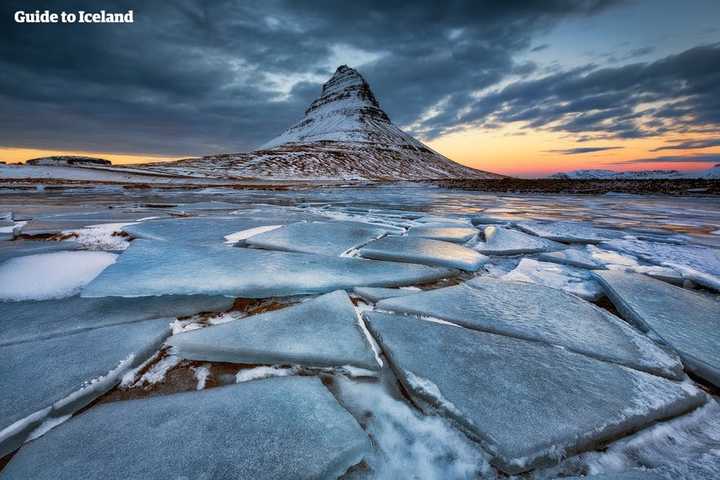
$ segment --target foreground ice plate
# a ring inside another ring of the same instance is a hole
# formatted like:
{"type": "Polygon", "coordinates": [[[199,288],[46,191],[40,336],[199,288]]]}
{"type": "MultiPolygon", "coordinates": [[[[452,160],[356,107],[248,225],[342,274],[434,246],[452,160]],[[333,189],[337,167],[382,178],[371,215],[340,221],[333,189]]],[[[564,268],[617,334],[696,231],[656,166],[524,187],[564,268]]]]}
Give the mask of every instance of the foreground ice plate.
{"type": "Polygon", "coordinates": [[[545,222],[531,221],[529,222],[520,222],[516,224],[517,228],[531,234],[551,240],[562,242],[575,243],[585,243],[592,244],[611,239],[620,237],[623,232],[595,227],[590,222],[545,222]]]}
{"type": "Polygon", "coordinates": [[[159,347],[170,332],[169,319],[165,318],[99,328],[46,339],[8,345],[0,347],[0,382],[3,386],[0,392],[0,456],[18,446],[34,426],[48,416],[58,417],[72,413],[113,387],[123,373],[151,356],[159,347]],[[24,421],[13,429],[8,426],[19,421],[24,421]],[[34,414],[33,422],[26,418],[34,414]]]}
{"type": "Polygon", "coordinates": [[[362,245],[387,233],[383,228],[373,225],[356,222],[335,221],[337,222],[321,222],[295,223],[264,233],[256,235],[246,240],[247,244],[256,247],[268,249],[336,256],[340,255],[357,246],[362,245]]]}
{"type": "Polygon", "coordinates": [[[650,340],[616,317],[590,303],[556,289],[530,283],[502,281],[484,277],[476,277],[465,284],[420,293],[409,296],[382,300],[376,304],[377,309],[435,317],[473,329],[556,345],[602,360],[609,361],[671,378],[682,378],[682,366],[677,358],[667,353],[650,340]]]}
{"type": "Polygon", "coordinates": [[[679,353],[688,370],[720,388],[720,302],[700,294],[643,275],[614,271],[604,271],[596,273],[611,300],[626,319],[644,330],[652,330],[679,353]]]}
{"type": "Polygon", "coordinates": [[[478,234],[478,230],[470,227],[442,227],[420,226],[410,228],[407,232],[408,236],[414,236],[426,238],[457,243],[464,243],[470,240],[476,235],[478,234]]]}
{"type": "Polygon", "coordinates": [[[555,263],[543,262],[528,258],[523,258],[513,270],[501,277],[506,280],[534,283],[564,290],[586,300],[594,301],[602,297],[602,289],[589,271],[566,265],[555,263]]]}
{"type": "Polygon", "coordinates": [[[449,417],[472,437],[478,440],[493,457],[492,463],[506,473],[515,474],[557,460],[562,455],[598,447],[603,443],[660,419],[681,414],[703,403],[706,396],[697,388],[544,344],[396,315],[367,312],[368,327],[379,343],[400,380],[422,407],[449,417]]]}
{"type": "Polygon", "coordinates": [[[195,360],[253,364],[289,364],[316,367],[340,367],[348,365],[375,371],[378,367],[374,355],[359,325],[359,319],[347,294],[340,290],[304,302],[300,304],[234,321],[220,325],[178,334],[170,338],[167,343],[177,348],[179,357],[195,360]]]}
{"type": "Polygon", "coordinates": [[[489,258],[471,249],[452,243],[418,237],[412,237],[388,236],[372,242],[357,251],[360,256],[373,259],[406,262],[460,269],[468,271],[477,271],[489,258]]]}
{"type": "Polygon", "coordinates": [[[135,322],[155,318],[171,318],[192,315],[203,312],[213,312],[227,310],[233,305],[233,299],[221,296],[170,296],[135,298],[131,299],[114,297],[102,298],[82,298],[77,296],[59,300],[8,302],[0,302],[0,345],[47,338],[69,333],[105,326],[135,322]]]}
{"type": "Polygon", "coordinates": [[[320,293],[357,286],[401,286],[428,282],[455,275],[451,270],[414,265],[349,258],[242,248],[178,245],[167,242],[135,240],[114,264],[83,289],[81,295],[85,297],[120,296],[134,297],[176,294],[188,295],[192,294],[223,295],[248,298],[261,298],[320,293]]]}
{"type": "Polygon", "coordinates": [[[317,378],[289,377],[268,379],[202,391],[111,403],[98,406],[73,419],[24,447],[0,474],[1,479],[72,480],[101,477],[106,480],[144,480],[150,478],[179,479],[335,479],[361,460],[371,451],[368,437],[348,412],[342,408],[317,378]]]}
{"type": "Polygon", "coordinates": [[[374,303],[382,299],[398,297],[414,294],[419,292],[420,290],[392,288],[372,287],[357,287],[352,290],[352,293],[370,302],[374,303]]]}
{"type": "Polygon", "coordinates": [[[496,226],[489,226],[484,229],[485,242],[479,242],[475,249],[482,253],[489,255],[513,255],[525,253],[534,253],[551,251],[565,249],[565,245],[549,240],[537,237],[515,230],[508,228],[496,226]]]}

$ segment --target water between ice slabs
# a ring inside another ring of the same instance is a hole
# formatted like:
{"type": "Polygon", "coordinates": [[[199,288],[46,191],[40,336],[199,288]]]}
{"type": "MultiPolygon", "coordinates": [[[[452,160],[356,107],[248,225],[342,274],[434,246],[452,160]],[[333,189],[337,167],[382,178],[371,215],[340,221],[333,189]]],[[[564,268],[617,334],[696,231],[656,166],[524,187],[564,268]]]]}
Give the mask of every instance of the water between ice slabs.
{"type": "Polygon", "coordinates": [[[358,251],[359,256],[371,259],[413,263],[459,269],[469,271],[477,271],[484,263],[488,261],[488,257],[466,247],[452,243],[418,237],[404,236],[388,236],[369,243],[358,251]]]}
{"type": "Polygon", "coordinates": [[[19,445],[36,424],[48,415],[58,417],[72,413],[114,386],[119,380],[118,376],[148,358],[157,350],[169,333],[169,319],[163,318],[98,328],[52,338],[8,345],[0,347],[0,357],[2,389],[0,393],[0,455],[7,453],[19,445]],[[40,411],[36,422],[28,422],[16,430],[6,428],[14,423],[40,411]],[[106,382],[92,382],[101,377],[106,377],[106,382]]]}
{"type": "Polygon", "coordinates": [[[371,447],[368,437],[349,413],[341,407],[319,379],[307,377],[286,377],[261,380],[207,390],[104,404],[89,410],[22,448],[0,474],[0,479],[71,480],[96,477],[100,471],[105,480],[146,480],[150,471],[153,478],[224,479],[321,479],[337,478],[368,455],[371,447]]]}
{"type": "Polygon", "coordinates": [[[269,232],[258,234],[246,240],[247,244],[259,248],[334,256],[338,256],[353,248],[364,244],[380,237],[389,231],[379,226],[357,222],[336,221],[332,222],[293,223],[269,232]]]}
{"type": "Polygon", "coordinates": [[[566,246],[560,243],[530,235],[519,231],[497,226],[488,226],[484,231],[485,241],[477,244],[474,248],[480,252],[489,255],[513,255],[525,253],[537,253],[564,249],[566,246]]]}
{"type": "Polygon", "coordinates": [[[376,309],[436,317],[472,329],[558,345],[600,359],[618,363],[641,370],[677,379],[682,377],[682,366],[678,359],[665,351],[621,320],[592,304],[556,289],[528,283],[504,281],[483,277],[476,277],[465,284],[423,292],[408,296],[383,300],[377,303],[376,309]]]}
{"type": "Polygon", "coordinates": [[[681,414],[703,403],[706,395],[694,387],[543,344],[421,320],[413,317],[371,312],[365,312],[368,327],[379,343],[402,383],[424,409],[441,413],[454,421],[471,436],[477,439],[493,457],[492,463],[504,472],[514,474],[557,460],[558,456],[595,448],[606,441],[644,426],[656,420],[681,414]]]}
{"type": "Polygon", "coordinates": [[[85,297],[120,296],[136,297],[175,294],[192,294],[225,295],[248,298],[263,298],[321,293],[358,286],[401,286],[428,282],[455,275],[452,270],[389,262],[255,249],[201,246],[144,240],[135,240],[113,265],[83,289],[81,295],[85,297]]]}
{"type": "Polygon", "coordinates": [[[602,271],[595,274],[605,288],[609,298],[626,318],[643,330],[651,330],[680,353],[687,370],[720,388],[720,302],[714,299],[643,275],[626,273],[617,271],[602,271]]]}
{"type": "Polygon", "coordinates": [[[179,357],[195,360],[255,364],[289,364],[316,367],[333,367],[352,366],[370,370],[378,370],[374,355],[361,329],[355,310],[346,292],[339,290],[304,302],[300,304],[234,321],[220,325],[178,334],[170,338],[167,343],[177,348],[179,357]]]}

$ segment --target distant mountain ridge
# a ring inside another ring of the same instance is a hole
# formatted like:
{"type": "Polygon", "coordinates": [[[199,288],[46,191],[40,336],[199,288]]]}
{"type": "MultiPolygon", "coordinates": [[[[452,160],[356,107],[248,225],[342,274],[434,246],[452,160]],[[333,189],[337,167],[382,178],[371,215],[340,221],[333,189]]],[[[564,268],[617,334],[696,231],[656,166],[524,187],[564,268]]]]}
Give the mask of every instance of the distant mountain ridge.
{"type": "Polygon", "coordinates": [[[607,179],[620,180],[624,179],[628,180],[649,179],[720,179],[720,164],[717,164],[710,168],[705,170],[685,172],[670,169],[637,171],[627,172],[618,172],[610,170],[598,169],[592,169],[578,170],[553,174],[548,178],[561,179],[607,179]]]}
{"type": "Polygon", "coordinates": [[[284,179],[375,179],[404,180],[462,178],[503,178],[503,176],[463,166],[434,151],[393,124],[381,107],[364,78],[353,69],[343,64],[323,86],[320,97],[313,101],[300,121],[253,152],[216,155],[164,163],[146,164],[145,167],[158,171],[188,175],[204,175],[212,177],[242,177],[284,179]]]}

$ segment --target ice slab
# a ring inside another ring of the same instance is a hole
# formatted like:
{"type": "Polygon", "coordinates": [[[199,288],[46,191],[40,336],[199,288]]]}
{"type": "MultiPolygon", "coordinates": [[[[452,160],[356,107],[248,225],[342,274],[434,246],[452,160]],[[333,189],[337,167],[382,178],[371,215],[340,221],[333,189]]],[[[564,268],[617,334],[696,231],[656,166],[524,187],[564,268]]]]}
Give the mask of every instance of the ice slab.
{"type": "Polygon", "coordinates": [[[554,252],[546,252],[538,254],[538,259],[542,261],[561,264],[586,269],[605,269],[605,264],[594,258],[590,253],[585,250],[571,248],[554,252]]]}
{"type": "Polygon", "coordinates": [[[0,302],[0,345],[47,338],[99,327],[134,322],[156,318],[170,318],[188,316],[203,312],[212,312],[228,310],[232,305],[234,300],[225,296],[171,296],[132,298],[82,298],[77,296],[58,300],[6,302],[0,302]]]}
{"type": "Polygon", "coordinates": [[[455,275],[454,271],[417,265],[411,265],[341,257],[335,257],[254,249],[184,245],[136,239],[114,264],[83,289],[81,295],[85,297],[119,296],[134,297],[175,294],[180,295],[223,295],[248,298],[262,298],[320,293],[359,286],[402,286],[428,282],[455,275]]]}
{"type": "Polygon", "coordinates": [[[528,283],[503,281],[484,277],[477,277],[464,284],[420,293],[410,296],[383,300],[377,303],[376,309],[439,318],[468,328],[556,345],[602,360],[620,364],[671,378],[682,379],[682,365],[674,355],[668,353],[620,319],[592,304],[556,289],[528,283]]]}
{"type": "Polygon", "coordinates": [[[373,370],[378,370],[378,364],[360,326],[358,317],[347,293],[338,290],[293,306],[197,330],[178,334],[170,338],[167,343],[177,348],[179,357],[194,360],[249,364],[296,365],[315,367],[341,367],[347,365],[373,370]]]}
{"type": "Polygon", "coordinates": [[[370,287],[355,287],[352,292],[356,295],[373,303],[383,299],[390,298],[399,297],[418,293],[419,290],[402,289],[394,288],[370,287]]]}
{"type": "Polygon", "coordinates": [[[378,238],[388,231],[378,226],[363,223],[338,221],[339,222],[317,222],[295,223],[264,233],[259,234],[247,239],[246,244],[258,248],[335,256],[341,255],[349,250],[378,238]]]}
{"type": "Polygon", "coordinates": [[[452,243],[416,237],[409,237],[389,236],[374,241],[359,249],[358,254],[363,257],[374,259],[414,263],[451,268],[455,268],[468,271],[477,271],[489,258],[471,249],[452,243]]]}
{"type": "Polygon", "coordinates": [[[148,478],[185,479],[335,479],[368,455],[371,447],[368,437],[348,412],[342,408],[317,378],[287,377],[268,379],[206,390],[100,405],[76,417],[20,450],[0,475],[1,479],[72,480],[96,477],[99,471],[104,480],[144,480],[148,478]]]}
{"type": "Polygon", "coordinates": [[[533,259],[523,258],[513,270],[501,277],[505,280],[534,283],[566,291],[587,300],[593,301],[599,299],[603,293],[602,289],[589,271],[566,265],[538,261],[533,259]]]}
{"type": "Polygon", "coordinates": [[[527,233],[554,241],[570,243],[582,243],[595,244],[603,241],[621,237],[623,234],[619,231],[615,231],[603,228],[594,227],[590,222],[547,222],[530,221],[526,222],[519,222],[515,224],[517,228],[527,233]]]}
{"type": "Polygon", "coordinates": [[[595,273],[606,291],[609,298],[627,320],[644,330],[652,330],[679,353],[688,371],[693,373],[720,388],[720,302],[704,295],[671,285],[664,282],[641,275],[615,271],[604,271],[595,273]]]}
{"type": "Polygon", "coordinates": [[[467,227],[435,227],[417,226],[409,229],[406,235],[457,243],[464,243],[470,240],[478,234],[478,229],[467,227]]]}
{"type": "Polygon", "coordinates": [[[560,456],[598,447],[604,442],[656,421],[683,413],[703,403],[706,396],[697,388],[558,348],[539,343],[421,320],[413,317],[367,312],[368,327],[379,343],[402,383],[424,409],[441,413],[454,421],[493,455],[492,463],[504,472],[512,474],[523,472],[540,465],[557,461],[560,456]]]}
{"type": "Polygon", "coordinates": [[[466,219],[458,218],[443,217],[439,216],[428,215],[415,219],[417,223],[435,227],[472,227],[472,222],[466,219]]]}
{"type": "Polygon", "coordinates": [[[669,478],[654,471],[637,470],[620,472],[577,477],[559,477],[554,480],[666,480],[669,478]]]}
{"type": "Polygon", "coordinates": [[[134,222],[146,217],[159,215],[163,213],[150,211],[128,212],[109,209],[105,211],[93,212],[80,212],[46,215],[42,215],[32,219],[21,228],[21,234],[32,236],[57,234],[64,231],[80,229],[94,225],[109,223],[125,223],[134,222]]]}
{"type": "Polygon", "coordinates": [[[224,216],[226,217],[200,217],[151,220],[123,227],[122,230],[134,237],[153,240],[201,244],[213,244],[220,245],[224,243],[226,236],[235,232],[272,224],[272,220],[250,217],[224,216]]]}
{"type": "Polygon", "coordinates": [[[667,266],[677,270],[685,277],[703,286],[720,291],[720,249],[683,245],[678,245],[660,242],[650,242],[633,239],[615,240],[601,243],[602,247],[636,256],[648,262],[659,265],[667,266]]]}
{"type": "Polygon", "coordinates": [[[37,423],[47,416],[58,417],[74,412],[111,388],[120,380],[119,376],[151,356],[159,347],[169,333],[169,319],[156,319],[134,323],[104,327],[47,339],[2,346],[0,350],[0,381],[3,387],[0,393],[0,455],[7,453],[18,446],[37,423]],[[39,415],[36,421],[22,421],[33,414],[39,415]]]}
{"type": "Polygon", "coordinates": [[[31,240],[16,240],[14,241],[0,241],[0,264],[12,258],[36,254],[49,253],[60,251],[76,250],[81,247],[77,243],[70,241],[65,241],[59,242],[55,241],[31,240]]]}
{"type": "Polygon", "coordinates": [[[489,255],[513,255],[527,253],[537,253],[564,249],[566,246],[560,243],[526,234],[522,232],[508,228],[495,226],[487,226],[484,231],[485,241],[477,244],[474,248],[482,253],[489,255]]]}
{"type": "Polygon", "coordinates": [[[105,252],[77,251],[60,251],[56,252],[36,254],[12,258],[0,264],[0,301],[39,300],[68,297],[77,294],[82,287],[91,281],[116,260],[117,255],[105,252]]]}

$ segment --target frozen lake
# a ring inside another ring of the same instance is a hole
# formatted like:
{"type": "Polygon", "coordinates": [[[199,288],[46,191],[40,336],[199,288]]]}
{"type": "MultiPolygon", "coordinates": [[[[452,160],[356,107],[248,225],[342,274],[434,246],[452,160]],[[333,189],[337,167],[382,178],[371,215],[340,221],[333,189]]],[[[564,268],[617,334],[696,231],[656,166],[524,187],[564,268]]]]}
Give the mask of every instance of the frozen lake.
{"type": "Polygon", "coordinates": [[[314,187],[270,190],[97,187],[0,192],[0,365],[0,478],[79,478],[102,467],[108,478],[147,478],[147,472],[162,472],[163,477],[218,478],[508,478],[676,478],[720,478],[720,198],[682,196],[497,194],[445,189],[407,183],[357,187],[314,187]]]}

